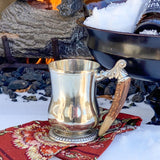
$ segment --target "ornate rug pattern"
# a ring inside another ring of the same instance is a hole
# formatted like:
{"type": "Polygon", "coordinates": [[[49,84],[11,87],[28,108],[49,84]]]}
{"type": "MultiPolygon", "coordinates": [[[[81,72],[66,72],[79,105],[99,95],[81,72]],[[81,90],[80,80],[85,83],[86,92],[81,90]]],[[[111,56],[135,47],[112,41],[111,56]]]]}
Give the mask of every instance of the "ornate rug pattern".
{"type": "MultiPolygon", "coordinates": [[[[98,158],[108,147],[111,143],[116,135],[122,133],[136,129],[136,127],[141,125],[142,118],[131,115],[120,113],[115,121],[110,128],[103,137],[98,137],[95,141],[87,143],[79,144],[64,144],[52,141],[48,138],[48,133],[50,129],[50,125],[48,121],[34,121],[24,124],[6,129],[0,131],[0,160],[18,160],[16,159],[25,160],[47,160],[55,156],[61,159],[68,160],[94,160],[98,158]]],[[[100,122],[96,129],[98,129],[103,121],[103,120],[107,114],[108,110],[100,108],[100,122]]]]}

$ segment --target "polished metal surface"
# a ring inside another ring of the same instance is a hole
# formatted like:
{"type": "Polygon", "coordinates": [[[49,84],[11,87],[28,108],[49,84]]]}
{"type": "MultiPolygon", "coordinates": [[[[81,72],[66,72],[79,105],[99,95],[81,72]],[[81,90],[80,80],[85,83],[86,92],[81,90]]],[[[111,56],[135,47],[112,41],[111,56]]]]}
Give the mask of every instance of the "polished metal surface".
{"type": "Polygon", "coordinates": [[[64,143],[75,143],[73,144],[85,143],[95,140],[97,136],[97,131],[95,129],[91,129],[89,130],[84,134],[85,133],[80,134],[80,132],[75,132],[75,134],[72,131],[71,133],[73,134],[65,134],[64,136],[64,132],[60,133],[62,132],[58,132],[60,131],[54,128],[52,128],[49,133],[50,137],[52,140],[64,143]],[[74,134],[74,136],[72,135],[74,134]]]}
{"type": "Polygon", "coordinates": [[[52,91],[52,96],[49,108],[49,121],[52,127],[49,133],[51,139],[62,142],[67,143],[83,143],[88,142],[94,140],[97,136],[97,132],[95,128],[98,123],[98,108],[96,99],[95,95],[96,91],[96,81],[100,80],[107,77],[112,78],[116,78],[121,79],[125,77],[119,76],[126,64],[125,60],[120,60],[115,66],[113,70],[105,71],[101,74],[98,73],[100,66],[97,62],[87,60],[77,59],[65,59],[67,60],[62,60],[51,62],[49,65],[49,69],[51,77],[52,91]]]}
{"type": "MultiPolygon", "coordinates": [[[[71,59],[65,60],[55,61],[49,64],[49,68],[51,76],[52,90],[52,98],[49,109],[49,121],[52,126],[56,129],[57,133],[61,133],[61,137],[63,133],[63,141],[67,143],[68,139],[68,135],[77,141],[77,139],[85,136],[91,128],[95,128],[98,122],[98,116],[97,103],[95,97],[95,74],[100,66],[98,63],[86,60],[71,59]]],[[[52,139],[56,136],[53,131],[49,132],[52,139]]],[[[95,137],[94,133],[89,134],[95,137]]],[[[86,142],[86,139],[83,140],[86,142]]],[[[94,131],[95,134],[97,133],[94,131]]],[[[57,140],[57,138],[54,139],[57,140]]]]}
{"type": "Polygon", "coordinates": [[[115,78],[119,81],[124,81],[127,77],[128,79],[128,75],[127,72],[123,69],[125,68],[127,64],[125,60],[119,60],[114,67],[110,70],[102,71],[96,75],[96,79],[97,81],[101,81],[101,80],[106,78],[106,77],[110,79],[115,78]]]}

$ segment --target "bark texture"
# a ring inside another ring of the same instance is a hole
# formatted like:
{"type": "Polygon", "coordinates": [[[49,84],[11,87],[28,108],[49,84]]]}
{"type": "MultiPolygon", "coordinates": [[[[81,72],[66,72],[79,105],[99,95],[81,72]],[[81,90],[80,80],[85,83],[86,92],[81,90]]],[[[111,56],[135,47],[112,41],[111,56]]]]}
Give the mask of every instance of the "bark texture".
{"type": "MultiPolygon", "coordinates": [[[[37,9],[33,7],[26,2],[23,2],[17,1],[13,3],[8,7],[8,8],[3,11],[1,20],[0,21],[0,35],[1,37],[4,33],[11,34],[11,36],[7,36],[10,42],[11,51],[12,55],[18,57],[34,57],[39,56],[39,51],[42,58],[44,56],[49,57],[53,54],[52,51],[51,39],[56,38],[60,39],[61,43],[65,39],[72,41],[72,35],[77,25],[76,22],[77,19],[83,16],[83,12],[77,12],[74,16],[70,17],[64,17],[60,15],[58,11],[54,10],[37,9]],[[33,56],[32,55],[34,52],[33,56]]],[[[4,57],[4,50],[1,39],[0,41],[0,56],[4,57]]],[[[86,53],[88,57],[91,54],[87,53],[86,53]]],[[[82,51],[84,47],[82,44],[82,51]]],[[[88,52],[87,48],[84,49],[88,52]]]]}

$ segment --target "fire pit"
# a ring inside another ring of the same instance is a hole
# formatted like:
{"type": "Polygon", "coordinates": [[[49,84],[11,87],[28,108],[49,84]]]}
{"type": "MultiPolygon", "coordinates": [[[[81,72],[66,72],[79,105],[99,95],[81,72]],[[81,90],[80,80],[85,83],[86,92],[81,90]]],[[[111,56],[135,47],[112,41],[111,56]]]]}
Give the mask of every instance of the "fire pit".
{"type": "Polygon", "coordinates": [[[160,46],[159,44],[160,40],[160,36],[151,36],[146,35],[132,34],[120,32],[105,30],[98,29],[87,26],[83,24],[84,18],[82,18],[78,20],[78,24],[82,26],[87,29],[88,33],[89,33],[88,46],[91,52],[94,57],[100,64],[106,68],[110,68],[114,65],[116,61],[120,59],[124,59],[127,61],[127,65],[126,70],[131,77],[143,80],[159,81],[160,77],[160,71],[159,73],[160,63],[160,46]]]}
{"type": "MultiPolygon", "coordinates": [[[[98,63],[99,62],[103,67],[107,68],[111,68],[117,60],[121,59],[125,59],[127,62],[126,70],[130,76],[131,77],[142,80],[149,81],[157,81],[157,83],[160,79],[160,74],[159,70],[160,66],[160,46],[159,44],[160,40],[160,36],[143,35],[126,33],[107,30],[98,29],[84,25],[83,22],[86,18],[81,18],[76,22],[81,26],[82,26],[87,29],[87,30],[89,34],[88,42],[88,46],[92,54],[98,63]]],[[[155,124],[159,124],[159,110],[155,109],[154,109],[155,113],[154,120],[153,122],[153,117],[151,123],[155,124]]],[[[152,106],[152,108],[154,108],[152,102],[154,98],[156,90],[154,90],[154,93],[152,97],[152,93],[148,99],[147,97],[147,99],[152,106]]],[[[157,109],[159,105],[159,102],[155,103],[156,99],[154,102],[156,106],[157,109]]],[[[157,91],[159,94],[159,89],[157,91]]]]}

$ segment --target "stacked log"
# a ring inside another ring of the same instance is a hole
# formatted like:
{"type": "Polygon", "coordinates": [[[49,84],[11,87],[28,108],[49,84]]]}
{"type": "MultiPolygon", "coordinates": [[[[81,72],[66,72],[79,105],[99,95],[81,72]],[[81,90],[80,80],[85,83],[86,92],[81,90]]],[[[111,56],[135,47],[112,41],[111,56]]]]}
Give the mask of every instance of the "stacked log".
{"type": "MultiPolygon", "coordinates": [[[[68,53],[64,53],[67,57],[82,56],[90,57],[91,56],[86,46],[85,41],[87,35],[84,29],[78,29],[76,21],[77,19],[83,16],[83,12],[78,12],[74,14],[74,16],[65,17],[61,16],[57,10],[52,10],[38,9],[30,5],[26,2],[17,1],[12,3],[8,8],[3,11],[1,20],[0,21],[0,37],[6,35],[8,38],[11,50],[12,56],[19,57],[27,57],[31,58],[36,57],[52,57],[54,53],[53,52],[52,44],[51,39],[56,38],[59,40],[59,44],[60,48],[64,48],[60,45],[68,44],[69,43],[73,43],[73,34],[75,39],[76,39],[76,43],[80,43],[80,45],[74,44],[67,45],[73,48],[71,49],[64,49],[65,52],[69,51],[68,53]],[[74,33],[78,31],[83,31],[82,35],[78,33],[79,35],[75,37],[74,33]],[[82,45],[81,49],[78,48],[82,45]],[[78,40],[75,38],[79,38],[78,40]]],[[[2,41],[0,39],[0,56],[4,58],[4,49],[2,41]]]]}

